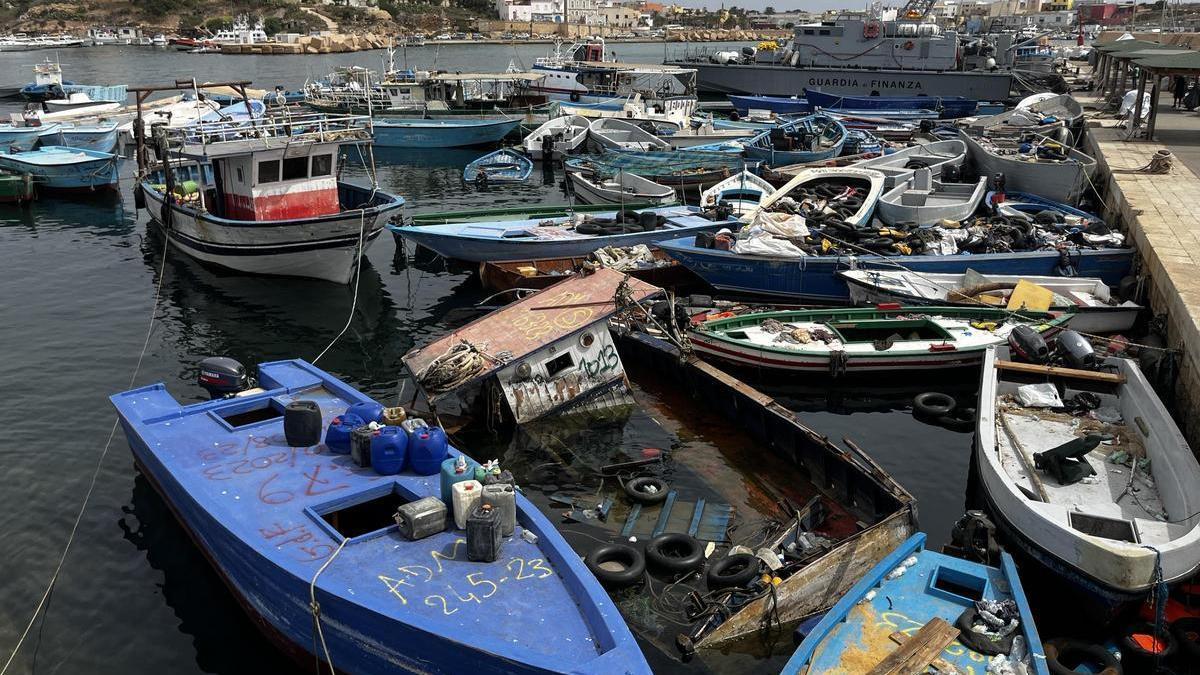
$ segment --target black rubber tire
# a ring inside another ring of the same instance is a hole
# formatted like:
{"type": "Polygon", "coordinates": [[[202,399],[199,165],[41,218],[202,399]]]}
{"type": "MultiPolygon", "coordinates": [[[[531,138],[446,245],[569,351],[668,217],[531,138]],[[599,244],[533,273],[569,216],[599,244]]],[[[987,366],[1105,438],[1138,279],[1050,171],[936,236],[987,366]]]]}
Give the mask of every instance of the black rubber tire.
{"type": "Polygon", "coordinates": [[[1135,670],[1139,672],[1153,667],[1156,660],[1166,660],[1172,657],[1177,649],[1177,643],[1169,631],[1165,628],[1158,638],[1166,643],[1165,647],[1157,654],[1146,650],[1133,641],[1132,637],[1133,633],[1143,633],[1155,636],[1154,625],[1146,622],[1136,622],[1126,627],[1121,633],[1118,642],[1118,646],[1122,654],[1122,662],[1135,670]]]}
{"type": "Polygon", "coordinates": [[[1081,664],[1085,661],[1103,666],[1097,675],[1123,675],[1123,667],[1113,654],[1103,647],[1082,641],[1065,638],[1057,638],[1047,641],[1043,644],[1048,668],[1053,675],[1077,675],[1096,671],[1088,670],[1079,670],[1075,667],[1067,667],[1064,662],[1081,664]]]}
{"type": "Polygon", "coordinates": [[[949,395],[938,392],[925,392],[914,397],[912,406],[915,414],[922,415],[931,418],[938,418],[949,415],[956,408],[956,401],[949,395]]]}
{"type": "Polygon", "coordinates": [[[1193,663],[1200,664],[1200,618],[1192,617],[1186,617],[1175,620],[1171,625],[1171,632],[1184,660],[1193,663]]]}
{"type": "Polygon", "coordinates": [[[645,571],[645,558],[641,551],[626,545],[617,543],[601,544],[589,552],[585,559],[585,564],[601,584],[607,587],[614,588],[628,586],[640,581],[645,571]],[[624,565],[624,569],[617,571],[606,569],[600,565],[610,562],[616,562],[624,565]]]}
{"type": "Polygon", "coordinates": [[[697,539],[685,533],[665,533],[651,539],[645,546],[645,557],[649,566],[655,569],[673,573],[680,573],[687,572],[700,568],[705,560],[703,547],[697,539]]]}
{"type": "Polygon", "coordinates": [[[710,564],[706,576],[706,582],[709,589],[714,590],[733,587],[744,587],[759,576],[759,569],[762,561],[754,555],[741,553],[723,557],[710,564]]]}
{"type": "Polygon", "coordinates": [[[602,227],[599,225],[591,223],[581,223],[575,227],[575,231],[580,234],[589,235],[600,235],[602,231],[602,227]]]}
{"type": "Polygon", "coordinates": [[[973,414],[970,418],[961,418],[950,415],[945,415],[937,418],[938,424],[948,430],[961,433],[972,433],[975,428],[975,422],[973,414]]]}
{"type": "Polygon", "coordinates": [[[624,490],[627,496],[636,503],[647,505],[657,504],[665,500],[668,492],[668,483],[656,477],[644,476],[631,479],[624,484],[624,490]],[[656,487],[657,491],[653,493],[646,492],[643,488],[650,485],[656,487]]]}

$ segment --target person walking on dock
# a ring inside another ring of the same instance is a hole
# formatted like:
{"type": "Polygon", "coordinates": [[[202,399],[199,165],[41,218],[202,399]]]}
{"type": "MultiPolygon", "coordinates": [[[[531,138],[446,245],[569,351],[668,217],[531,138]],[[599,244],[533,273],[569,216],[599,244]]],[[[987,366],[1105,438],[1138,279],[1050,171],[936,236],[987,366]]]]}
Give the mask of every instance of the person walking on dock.
{"type": "Polygon", "coordinates": [[[1173,108],[1177,109],[1181,107],[1187,91],[1187,83],[1186,78],[1180,75],[1176,75],[1173,84],[1172,88],[1174,95],[1174,99],[1173,108]]]}

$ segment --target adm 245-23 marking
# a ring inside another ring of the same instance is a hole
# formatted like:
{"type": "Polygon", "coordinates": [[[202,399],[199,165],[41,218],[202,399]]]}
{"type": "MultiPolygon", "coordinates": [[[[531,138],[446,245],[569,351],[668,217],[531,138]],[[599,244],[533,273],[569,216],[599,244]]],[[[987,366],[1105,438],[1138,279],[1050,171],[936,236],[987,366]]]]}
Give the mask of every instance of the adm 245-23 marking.
{"type": "Polygon", "coordinates": [[[428,592],[431,584],[444,581],[442,560],[464,560],[457,557],[466,540],[458,537],[451,548],[450,556],[435,550],[430,552],[432,566],[420,565],[407,565],[396,567],[401,576],[395,577],[381,574],[377,577],[387,588],[389,592],[405,605],[409,604],[409,595],[416,597],[423,595],[422,604],[439,610],[445,615],[452,615],[462,608],[458,606],[471,601],[480,604],[500,591],[501,585],[513,581],[541,580],[556,574],[542,558],[528,559],[513,557],[503,566],[510,574],[494,580],[483,578],[483,571],[465,574],[464,581],[472,588],[464,595],[450,583],[445,583],[446,594],[428,592]]]}

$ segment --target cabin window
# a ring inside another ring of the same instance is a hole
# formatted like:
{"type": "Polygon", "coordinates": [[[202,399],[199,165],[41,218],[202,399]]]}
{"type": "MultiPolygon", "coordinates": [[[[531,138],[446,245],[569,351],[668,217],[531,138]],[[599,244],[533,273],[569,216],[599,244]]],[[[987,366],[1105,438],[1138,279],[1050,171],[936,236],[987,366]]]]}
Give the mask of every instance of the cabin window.
{"type": "Polygon", "coordinates": [[[308,178],[308,156],[303,157],[287,158],[283,160],[282,169],[282,180],[287,181],[308,178]]]}
{"type": "Polygon", "coordinates": [[[818,32],[819,35],[827,36],[830,35],[830,31],[828,30],[823,29],[818,32]]]}
{"type": "Polygon", "coordinates": [[[261,184],[280,181],[280,164],[279,160],[268,160],[259,162],[258,167],[258,183],[261,184]]]}
{"type": "Polygon", "coordinates": [[[314,155],[311,160],[311,170],[310,175],[314,177],[331,175],[332,169],[332,154],[314,155]]]}
{"type": "Polygon", "coordinates": [[[811,29],[807,29],[803,31],[805,35],[815,35],[815,31],[811,29]]]}
{"type": "Polygon", "coordinates": [[[238,183],[244,183],[244,176],[242,167],[236,167],[236,179],[238,183]]]}
{"type": "Polygon", "coordinates": [[[547,377],[552,377],[574,366],[571,353],[567,352],[544,363],[547,374],[547,377]]]}

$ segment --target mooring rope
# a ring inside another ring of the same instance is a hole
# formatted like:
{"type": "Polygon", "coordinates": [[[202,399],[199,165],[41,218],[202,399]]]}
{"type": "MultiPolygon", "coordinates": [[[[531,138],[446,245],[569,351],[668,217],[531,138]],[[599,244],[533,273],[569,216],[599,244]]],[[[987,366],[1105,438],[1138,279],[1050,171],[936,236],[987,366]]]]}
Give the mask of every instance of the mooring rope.
{"type": "Polygon", "coordinates": [[[1160,174],[1170,174],[1173,164],[1173,155],[1168,149],[1160,149],[1152,155],[1148,163],[1140,167],[1131,168],[1117,167],[1109,167],[1110,172],[1115,173],[1137,173],[1160,174]]]}
{"type": "MultiPolygon", "coordinates": [[[[337,548],[333,553],[320,567],[314,575],[310,582],[310,609],[313,617],[314,631],[314,643],[319,639],[321,649],[330,668],[331,675],[337,675],[323,632],[320,619],[320,605],[316,599],[316,584],[319,577],[341,552],[350,538],[343,537],[337,548]]],[[[321,671],[320,664],[320,657],[316,653],[314,648],[314,657],[317,661],[315,670],[318,675],[321,671]]]]}

